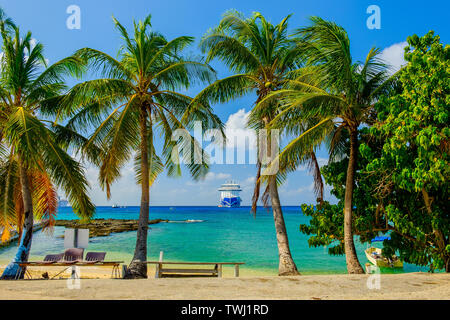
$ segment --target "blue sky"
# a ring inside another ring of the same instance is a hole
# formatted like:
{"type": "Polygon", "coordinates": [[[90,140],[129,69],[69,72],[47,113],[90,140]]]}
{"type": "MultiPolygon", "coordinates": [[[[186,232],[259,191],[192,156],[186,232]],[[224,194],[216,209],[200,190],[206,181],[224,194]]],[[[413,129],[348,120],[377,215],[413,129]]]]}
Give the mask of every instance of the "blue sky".
{"type": "MultiPolygon", "coordinates": [[[[268,1],[262,0],[224,0],[220,1],[202,0],[167,0],[163,1],[145,0],[118,1],[114,0],[0,0],[0,5],[6,12],[23,30],[31,30],[34,37],[45,45],[47,57],[51,64],[82,47],[92,47],[116,56],[120,43],[120,37],[114,28],[111,18],[112,14],[126,26],[130,26],[132,19],[141,19],[151,12],[153,28],[161,32],[169,39],[183,35],[195,36],[197,43],[186,51],[198,54],[197,44],[200,37],[210,28],[217,25],[223,13],[229,9],[236,9],[247,15],[259,10],[268,20],[275,24],[291,12],[290,28],[294,29],[307,24],[309,16],[317,15],[342,25],[348,32],[351,40],[352,54],[355,60],[363,60],[372,45],[384,49],[383,57],[396,67],[402,63],[402,49],[407,36],[414,34],[422,35],[431,29],[441,36],[441,41],[448,44],[450,36],[448,17],[450,6],[447,1],[385,1],[372,0],[344,1],[319,0],[311,1],[289,0],[268,1]],[[81,10],[81,30],[69,30],[66,26],[67,15],[66,10],[69,5],[78,5],[81,10]],[[378,5],[381,10],[381,30],[369,30],[365,23],[370,15],[365,12],[370,5],[378,5]]],[[[255,165],[213,165],[210,173],[203,182],[195,183],[186,174],[176,179],[161,176],[151,191],[151,205],[216,205],[218,201],[217,187],[227,179],[231,178],[240,181],[243,187],[242,197],[244,206],[250,204],[255,165]]],[[[92,186],[91,197],[98,206],[116,203],[124,205],[138,205],[140,201],[139,187],[135,184],[131,166],[125,166],[121,179],[112,187],[112,200],[107,202],[105,195],[97,186],[97,171],[87,164],[88,178],[92,186]]],[[[281,187],[280,196],[283,205],[297,205],[301,203],[313,203],[315,198],[312,192],[312,178],[304,168],[300,168],[297,172],[290,174],[286,183],[281,187]]],[[[241,130],[247,113],[256,97],[250,96],[222,105],[214,105],[214,110],[231,129],[241,130]]],[[[230,74],[221,63],[213,62],[212,66],[217,70],[219,79],[230,74]]],[[[327,163],[327,154],[324,149],[318,153],[321,163],[327,163]]],[[[201,88],[195,88],[189,92],[193,96],[201,88]]],[[[332,200],[328,194],[327,199],[332,200]]]]}

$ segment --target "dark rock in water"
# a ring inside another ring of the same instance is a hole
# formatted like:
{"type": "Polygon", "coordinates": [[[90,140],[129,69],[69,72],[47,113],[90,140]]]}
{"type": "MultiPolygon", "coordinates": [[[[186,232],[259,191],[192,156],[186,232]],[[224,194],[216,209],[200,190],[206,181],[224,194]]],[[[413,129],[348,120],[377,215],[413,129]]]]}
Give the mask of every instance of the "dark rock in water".
{"type": "MultiPolygon", "coordinates": [[[[89,229],[89,238],[108,236],[112,233],[118,233],[131,231],[135,231],[138,229],[139,221],[137,220],[113,219],[96,219],[86,223],[82,223],[78,220],[56,220],[55,226],[63,226],[67,228],[80,229],[89,229]]],[[[164,222],[169,222],[169,220],[157,219],[153,220],[149,220],[149,225],[164,222]]]]}

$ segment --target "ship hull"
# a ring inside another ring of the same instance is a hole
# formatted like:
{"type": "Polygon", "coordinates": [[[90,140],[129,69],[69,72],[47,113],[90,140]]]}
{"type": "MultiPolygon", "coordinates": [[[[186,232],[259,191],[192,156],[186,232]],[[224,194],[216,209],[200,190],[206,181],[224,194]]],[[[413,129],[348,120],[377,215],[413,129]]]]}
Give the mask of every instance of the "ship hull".
{"type": "Polygon", "coordinates": [[[223,198],[220,203],[219,207],[232,208],[236,208],[240,207],[241,203],[241,199],[238,197],[234,197],[230,198],[223,198]]]}

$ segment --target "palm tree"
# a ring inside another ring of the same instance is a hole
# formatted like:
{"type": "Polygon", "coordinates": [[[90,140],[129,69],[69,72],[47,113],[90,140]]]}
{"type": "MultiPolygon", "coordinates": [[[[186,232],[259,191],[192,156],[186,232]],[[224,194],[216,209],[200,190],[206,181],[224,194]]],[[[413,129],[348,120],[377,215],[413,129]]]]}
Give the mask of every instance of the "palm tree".
{"type": "Polygon", "coordinates": [[[353,63],[350,51],[350,43],[347,33],[342,27],[317,17],[311,17],[312,25],[298,30],[298,45],[307,62],[305,67],[298,71],[296,79],[287,82],[284,89],[267,96],[255,109],[262,109],[273,100],[282,101],[283,109],[271,122],[271,127],[299,127],[299,133],[282,151],[278,158],[281,164],[293,168],[314,148],[320,145],[323,141],[328,140],[331,159],[347,148],[349,142],[349,159],[346,179],[344,221],[344,243],[348,273],[363,273],[354,245],[352,223],[352,201],[358,150],[358,129],[360,125],[373,123],[374,119],[373,106],[379,96],[391,88],[392,78],[388,78],[387,67],[378,57],[381,50],[372,47],[363,63],[353,63]]]}
{"type": "MultiPolygon", "coordinates": [[[[47,115],[56,112],[59,106],[56,98],[62,96],[62,91],[66,89],[64,77],[71,74],[79,75],[82,70],[80,66],[82,61],[73,57],[66,58],[48,67],[43,54],[43,45],[34,41],[30,32],[21,37],[19,29],[0,9],[0,29],[3,42],[0,75],[0,192],[1,196],[0,207],[0,224],[3,228],[2,239],[8,239],[13,226],[16,225],[21,235],[19,248],[13,261],[5,270],[1,278],[6,279],[14,278],[19,268],[17,262],[24,262],[28,261],[32,240],[34,218],[47,219],[51,226],[57,207],[57,187],[66,193],[75,213],[81,217],[88,219],[94,214],[95,208],[87,195],[87,184],[82,167],[67,152],[67,148],[74,145],[73,140],[74,134],[62,127],[43,118],[44,104],[47,115]]],[[[25,270],[21,270],[21,278],[25,270]]]]}
{"type": "Polygon", "coordinates": [[[199,144],[187,131],[194,121],[202,121],[203,125],[222,129],[222,123],[212,112],[208,105],[197,106],[194,111],[189,106],[192,99],[176,90],[186,90],[193,83],[214,81],[215,73],[209,66],[200,61],[183,59],[180,54],[183,49],[193,42],[193,38],[184,36],[168,41],[160,34],[151,30],[151,18],[150,14],[144,21],[134,22],[134,36],[131,37],[125,27],[114,18],[114,22],[122,37],[124,43],[116,59],[106,53],[90,48],[84,48],[77,51],[76,55],[87,62],[91,69],[99,72],[101,78],[84,82],[75,86],[68,95],[67,101],[77,101],[73,104],[69,102],[61,112],[61,116],[72,116],[66,127],[72,130],[84,130],[90,125],[96,128],[83,148],[83,152],[93,145],[98,147],[102,152],[97,163],[100,168],[99,180],[102,188],[106,189],[107,197],[111,196],[110,186],[120,175],[120,170],[133,154],[137,182],[142,186],[141,202],[136,244],[133,260],[128,269],[127,278],[147,278],[147,265],[141,262],[147,260],[147,245],[149,212],[150,186],[165,168],[172,177],[181,173],[181,161],[186,165],[194,179],[202,178],[208,171],[208,158],[203,152],[199,144]],[[162,157],[158,156],[155,146],[155,138],[159,134],[163,141],[162,157]],[[172,141],[172,137],[179,128],[188,135],[183,139],[172,141]]]}
{"type": "MultiPolygon", "coordinates": [[[[238,98],[250,93],[257,93],[256,104],[272,92],[280,89],[298,67],[300,62],[297,48],[288,36],[288,16],[275,26],[270,23],[259,13],[254,13],[251,17],[246,19],[241,13],[234,11],[228,11],[224,16],[217,27],[205,34],[201,42],[201,50],[207,54],[207,62],[216,58],[220,60],[235,74],[217,81],[203,90],[194,100],[192,104],[221,103],[238,98]]],[[[277,180],[282,181],[282,173],[269,175],[264,180],[261,176],[262,164],[258,156],[256,180],[252,203],[252,211],[255,215],[260,193],[260,185],[262,181],[268,183],[262,198],[265,204],[270,197],[274,218],[279,255],[279,275],[297,275],[298,271],[291,255],[286,229],[278,192],[277,180]]],[[[258,131],[266,128],[278,113],[279,105],[274,101],[263,110],[252,110],[248,125],[258,131]]],[[[311,157],[304,160],[317,163],[312,151],[311,157]]],[[[320,185],[321,179],[319,174],[318,184],[319,198],[321,189],[320,185]]],[[[312,167],[318,169],[318,164],[312,167]]],[[[271,142],[269,137],[268,146],[271,142]]]]}

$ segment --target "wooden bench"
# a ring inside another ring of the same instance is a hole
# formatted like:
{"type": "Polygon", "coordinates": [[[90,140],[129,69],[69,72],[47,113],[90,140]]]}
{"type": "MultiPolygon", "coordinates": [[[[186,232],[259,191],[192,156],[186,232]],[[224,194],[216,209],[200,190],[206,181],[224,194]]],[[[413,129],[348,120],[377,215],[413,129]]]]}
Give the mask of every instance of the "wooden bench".
{"type": "Polygon", "coordinates": [[[235,277],[239,277],[239,266],[245,263],[241,262],[174,262],[152,261],[147,261],[146,264],[155,264],[156,266],[155,278],[170,277],[184,277],[188,276],[197,277],[222,277],[222,269],[223,265],[235,265],[235,277]],[[188,266],[191,268],[173,268],[178,265],[184,266],[188,266]],[[205,268],[196,268],[193,266],[198,266],[211,267],[207,269],[205,268]]]}

